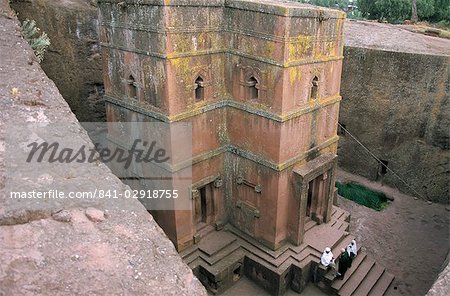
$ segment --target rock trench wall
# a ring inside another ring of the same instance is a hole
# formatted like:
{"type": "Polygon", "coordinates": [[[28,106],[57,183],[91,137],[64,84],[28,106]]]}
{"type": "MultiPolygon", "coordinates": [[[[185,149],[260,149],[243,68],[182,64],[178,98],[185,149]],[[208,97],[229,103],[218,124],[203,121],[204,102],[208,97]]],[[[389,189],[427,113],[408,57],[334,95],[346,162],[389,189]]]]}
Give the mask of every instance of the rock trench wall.
{"type": "Polygon", "coordinates": [[[84,0],[11,0],[11,6],[17,12],[20,22],[26,19],[35,20],[39,28],[48,34],[51,42],[41,66],[49,78],[53,80],[80,122],[90,122],[105,121],[106,117],[103,96],[102,63],[98,41],[98,16],[96,1],[84,0]]]}
{"type": "MultiPolygon", "coordinates": [[[[387,185],[397,187],[404,192],[438,202],[448,203],[449,153],[448,125],[450,116],[449,99],[449,57],[368,49],[360,47],[345,46],[341,92],[343,97],[339,121],[353,134],[400,176],[410,187],[406,185],[389,171],[382,177],[380,165],[349,136],[341,136],[339,152],[339,165],[347,171],[358,174],[373,180],[379,180],[387,185]]],[[[98,44],[98,19],[96,1],[86,0],[13,0],[12,5],[19,14],[19,19],[35,19],[38,26],[48,34],[52,42],[42,66],[47,75],[53,80],[77,117],[81,121],[103,121],[105,117],[101,63],[98,44]]]]}
{"type": "Polygon", "coordinates": [[[449,188],[448,184],[450,168],[449,159],[449,141],[450,107],[449,103],[450,85],[450,57],[385,51],[346,46],[344,50],[344,60],[341,93],[343,97],[339,121],[379,158],[388,162],[388,166],[413,188],[408,187],[392,173],[388,171],[384,175],[377,161],[372,157],[348,135],[341,135],[338,153],[339,166],[348,171],[399,189],[412,195],[437,202],[449,203],[449,188]]]}
{"type": "Polygon", "coordinates": [[[56,139],[61,147],[82,147],[93,148],[93,144],[52,81],[45,74],[37,62],[29,64],[29,57],[33,55],[31,48],[20,36],[20,24],[11,12],[7,0],[0,0],[0,204],[0,295],[82,295],[86,294],[105,295],[206,295],[205,289],[181,259],[172,244],[153,218],[137,200],[96,198],[74,199],[50,198],[46,199],[20,198],[11,198],[11,191],[27,192],[57,190],[61,192],[92,192],[96,190],[113,190],[120,194],[129,189],[103,163],[26,163],[27,144],[36,140],[56,139]]]}

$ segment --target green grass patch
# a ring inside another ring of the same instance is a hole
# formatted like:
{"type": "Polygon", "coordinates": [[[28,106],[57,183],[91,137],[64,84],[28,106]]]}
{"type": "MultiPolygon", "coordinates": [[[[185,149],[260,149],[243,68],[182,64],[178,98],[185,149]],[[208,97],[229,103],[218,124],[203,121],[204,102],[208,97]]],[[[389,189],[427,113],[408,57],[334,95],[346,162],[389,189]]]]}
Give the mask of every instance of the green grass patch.
{"type": "Polygon", "coordinates": [[[378,211],[382,210],[388,206],[388,200],[385,194],[383,193],[371,190],[361,185],[353,183],[344,183],[336,182],[336,186],[338,189],[338,194],[345,198],[353,201],[357,203],[378,211]]]}

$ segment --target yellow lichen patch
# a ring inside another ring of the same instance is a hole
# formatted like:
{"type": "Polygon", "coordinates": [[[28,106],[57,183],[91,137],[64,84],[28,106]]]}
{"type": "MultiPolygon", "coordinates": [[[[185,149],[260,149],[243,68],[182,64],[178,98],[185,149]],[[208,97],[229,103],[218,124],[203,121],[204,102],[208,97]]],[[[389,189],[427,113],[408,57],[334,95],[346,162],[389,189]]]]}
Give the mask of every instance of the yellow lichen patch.
{"type": "Polygon", "coordinates": [[[321,50],[320,54],[324,56],[328,56],[332,55],[333,51],[333,49],[334,45],[332,41],[322,42],[321,50]]]}
{"type": "Polygon", "coordinates": [[[301,79],[301,71],[300,67],[293,66],[295,67],[289,67],[289,75],[290,83],[292,86],[296,83],[295,82],[301,79]]]}
{"type": "Polygon", "coordinates": [[[265,47],[265,56],[271,58],[273,58],[273,55],[275,51],[275,43],[273,42],[267,41],[267,43],[265,47]]]}
{"type": "Polygon", "coordinates": [[[278,82],[276,78],[278,75],[278,69],[274,67],[269,67],[267,73],[267,77],[268,87],[270,88],[274,88],[276,83],[278,82]]]}
{"type": "Polygon", "coordinates": [[[217,49],[222,48],[222,44],[223,40],[222,36],[219,33],[215,32],[214,32],[209,34],[205,33],[205,40],[209,35],[210,43],[210,48],[217,49]]]}
{"type": "Polygon", "coordinates": [[[171,41],[173,46],[174,52],[185,53],[185,52],[189,52],[193,47],[192,43],[192,39],[189,35],[185,34],[173,34],[172,37],[171,41]]]}
{"type": "Polygon", "coordinates": [[[323,51],[322,47],[323,43],[317,43],[317,44],[314,51],[314,59],[319,59],[323,56],[322,49],[323,51]]]}
{"type": "Polygon", "coordinates": [[[222,120],[220,124],[218,126],[217,131],[218,137],[221,143],[222,144],[229,143],[230,141],[228,136],[227,125],[225,121],[226,120],[222,120]]]}
{"type": "Polygon", "coordinates": [[[189,58],[169,58],[169,60],[177,75],[178,76],[180,76],[183,80],[188,81],[189,81],[191,74],[191,69],[189,61],[189,58]]]}
{"type": "Polygon", "coordinates": [[[249,38],[242,38],[241,41],[241,46],[244,50],[244,52],[248,54],[252,54],[254,53],[254,49],[255,43],[250,41],[249,38]]]}
{"type": "Polygon", "coordinates": [[[289,52],[288,63],[293,62],[295,62],[301,60],[311,47],[313,46],[312,41],[312,36],[297,36],[299,37],[292,38],[289,43],[289,52]]]}
{"type": "Polygon", "coordinates": [[[207,33],[203,32],[200,32],[198,36],[198,48],[195,50],[204,49],[206,48],[206,46],[208,38],[207,33]]]}
{"type": "Polygon", "coordinates": [[[339,33],[342,33],[343,23],[345,19],[346,18],[338,18],[336,21],[336,28],[335,26],[336,30],[336,36],[339,36],[339,33]]]}

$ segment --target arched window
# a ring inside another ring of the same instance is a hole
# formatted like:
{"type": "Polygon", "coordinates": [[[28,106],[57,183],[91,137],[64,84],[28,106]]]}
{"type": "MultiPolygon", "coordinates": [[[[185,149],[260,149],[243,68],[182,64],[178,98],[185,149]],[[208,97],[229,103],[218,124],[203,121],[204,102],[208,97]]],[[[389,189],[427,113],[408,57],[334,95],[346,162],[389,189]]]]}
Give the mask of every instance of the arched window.
{"type": "Polygon", "coordinates": [[[319,80],[317,76],[315,76],[312,81],[311,91],[310,96],[311,99],[316,99],[318,94],[318,88],[319,80]]]}
{"type": "Polygon", "coordinates": [[[203,80],[200,76],[196,79],[195,84],[195,99],[196,101],[200,101],[204,99],[204,82],[203,80]]]}
{"type": "Polygon", "coordinates": [[[258,99],[259,96],[258,83],[257,79],[255,77],[251,76],[248,80],[247,82],[248,92],[249,99],[255,100],[258,99]]]}
{"type": "Polygon", "coordinates": [[[127,82],[128,88],[128,95],[130,98],[137,99],[137,89],[134,77],[131,75],[130,75],[127,82]]]}

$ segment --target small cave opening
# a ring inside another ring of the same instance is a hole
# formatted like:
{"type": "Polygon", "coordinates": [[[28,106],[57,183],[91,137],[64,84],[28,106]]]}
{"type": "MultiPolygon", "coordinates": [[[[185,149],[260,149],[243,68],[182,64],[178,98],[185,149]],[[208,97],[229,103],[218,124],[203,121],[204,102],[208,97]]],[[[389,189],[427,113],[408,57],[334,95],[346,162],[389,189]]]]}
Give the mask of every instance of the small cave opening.
{"type": "Polygon", "coordinates": [[[242,265],[243,264],[239,263],[234,267],[233,272],[233,282],[235,282],[239,281],[242,275],[242,265]]]}

